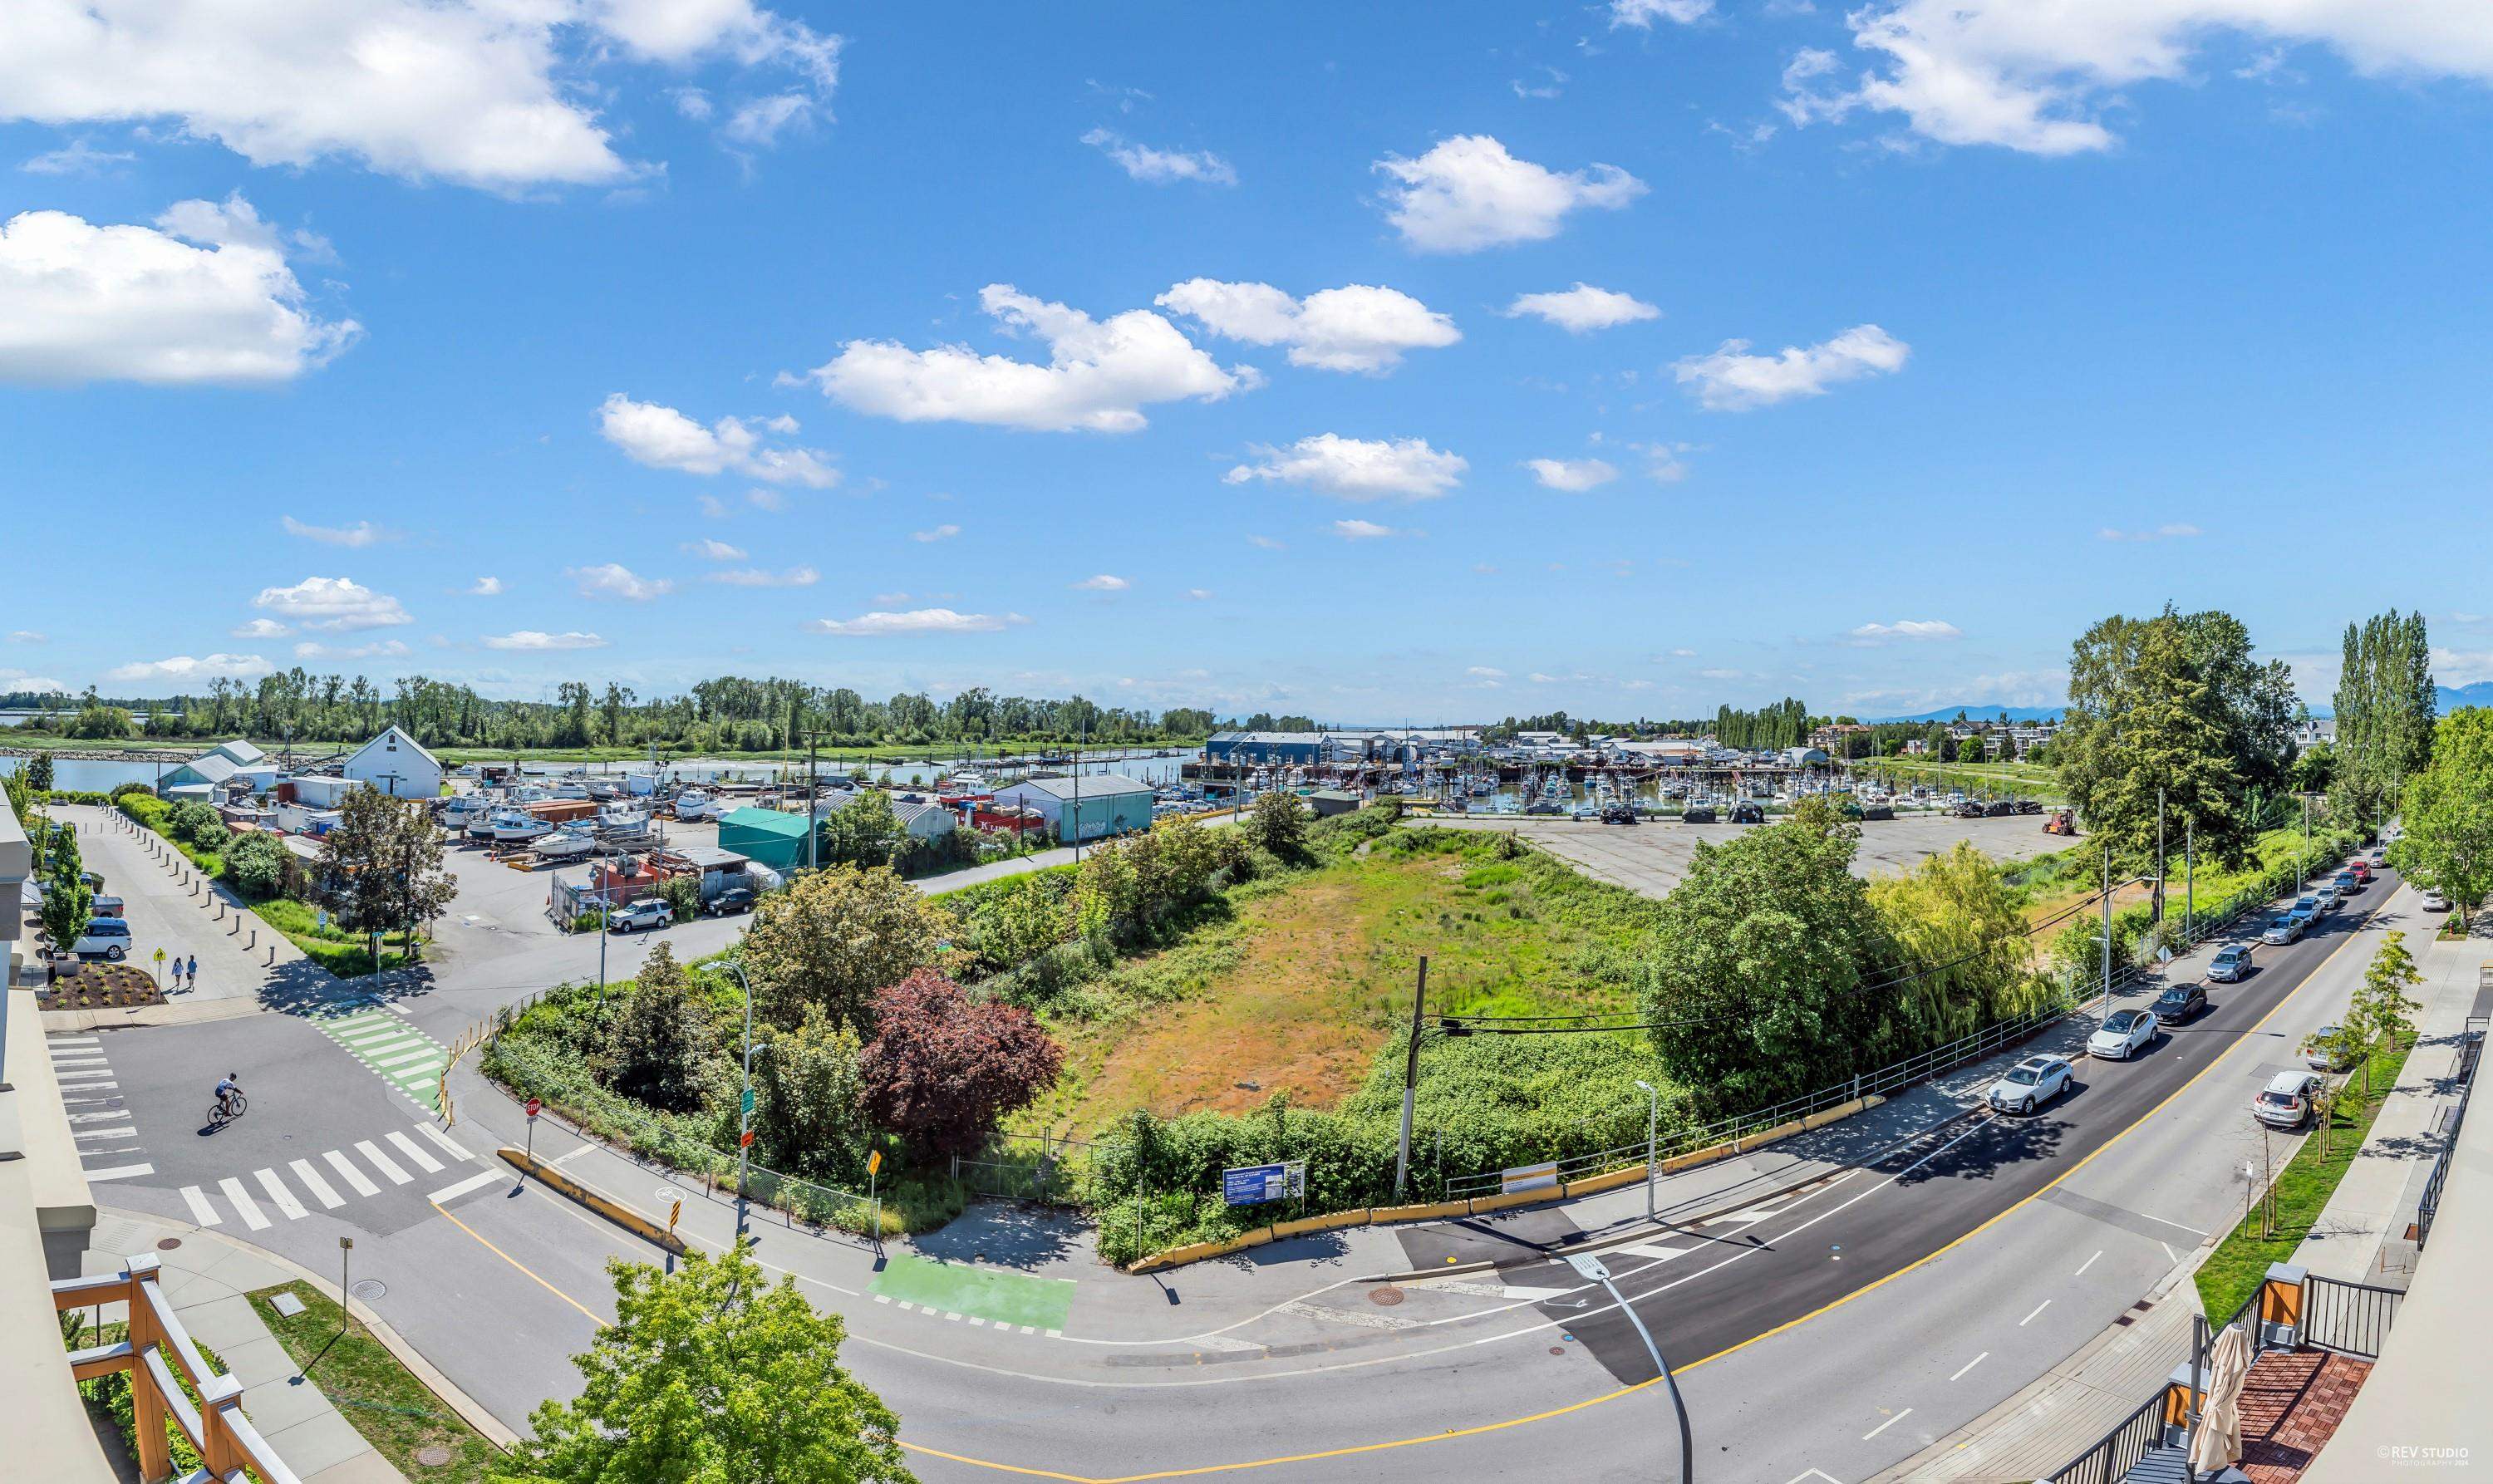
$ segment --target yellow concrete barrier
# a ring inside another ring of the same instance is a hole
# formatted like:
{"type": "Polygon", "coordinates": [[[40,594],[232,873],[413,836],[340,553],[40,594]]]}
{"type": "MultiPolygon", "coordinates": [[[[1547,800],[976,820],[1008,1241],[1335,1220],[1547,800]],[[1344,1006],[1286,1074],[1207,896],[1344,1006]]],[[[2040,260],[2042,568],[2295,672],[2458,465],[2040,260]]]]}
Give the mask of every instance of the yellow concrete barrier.
{"type": "Polygon", "coordinates": [[[594,1213],[680,1257],[686,1250],[685,1242],[661,1224],[574,1177],[548,1162],[536,1161],[521,1150],[503,1145],[497,1152],[506,1162],[594,1213]]]}

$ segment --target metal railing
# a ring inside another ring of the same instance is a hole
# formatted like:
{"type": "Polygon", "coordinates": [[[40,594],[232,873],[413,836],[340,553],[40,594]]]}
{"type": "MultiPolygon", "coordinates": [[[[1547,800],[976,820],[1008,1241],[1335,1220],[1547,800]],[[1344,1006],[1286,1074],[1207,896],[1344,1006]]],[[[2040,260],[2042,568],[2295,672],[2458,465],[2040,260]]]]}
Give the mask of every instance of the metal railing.
{"type": "Polygon", "coordinates": [[[2393,1324],[2404,1291],[2310,1275],[2303,1280],[2300,1343],[2371,1360],[2378,1357],[2393,1324]]]}
{"type": "Polygon", "coordinates": [[[2168,1389],[2160,1389],[2086,1451],[2046,1477],[2048,1484],[2115,1484],[2152,1450],[2165,1445],[2168,1389]]]}
{"type": "Polygon", "coordinates": [[[953,1156],[951,1173],[974,1195],[1060,1205],[1079,1205],[1088,1183],[1092,1164],[1100,1152],[1126,1146],[1039,1133],[1035,1135],[998,1133],[990,1136],[976,1156],[953,1156]]]}
{"type": "Polygon", "coordinates": [[[81,1381],[126,1372],[133,1405],[139,1477],[153,1482],[174,1476],[167,1419],[199,1456],[204,1468],[182,1482],[239,1479],[246,1468],[263,1484],[300,1484],[299,1478],[259,1433],[241,1407],[243,1384],[232,1375],[216,1371],[202,1355],[161,1288],[159,1260],[151,1254],[128,1258],[120,1273],[52,1282],[50,1288],[56,1312],[118,1302],[126,1306],[126,1336],[122,1341],[81,1349],[69,1355],[73,1376],[81,1381]],[[197,1394],[195,1406],[182,1388],[183,1380],[197,1394]]]}
{"type": "Polygon", "coordinates": [[[2487,1024],[2486,1017],[2470,1017],[2466,1023],[2457,1074],[2460,1083],[2459,1095],[2440,1130],[2441,1145],[2436,1154],[2420,1199],[2412,1237],[2418,1250],[2427,1245],[2449,1171],[2452,1155],[2472,1095],[2474,1077],[2479,1061],[2487,1024]]]}
{"type": "MultiPolygon", "coordinates": [[[[744,1174],[744,1196],[781,1213],[791,1231],[800,1223],[823,1234],[837,1232],[860,1237],[870,1246],[880,1242],[882,1222],[879,1193],[864,1193],[825,1185],[751,1164],[744,1174]]],[[[735,1171],[705,1173],[703,1177],[711,1194],[734,1198],[738,1183],[735,1171]]]]}

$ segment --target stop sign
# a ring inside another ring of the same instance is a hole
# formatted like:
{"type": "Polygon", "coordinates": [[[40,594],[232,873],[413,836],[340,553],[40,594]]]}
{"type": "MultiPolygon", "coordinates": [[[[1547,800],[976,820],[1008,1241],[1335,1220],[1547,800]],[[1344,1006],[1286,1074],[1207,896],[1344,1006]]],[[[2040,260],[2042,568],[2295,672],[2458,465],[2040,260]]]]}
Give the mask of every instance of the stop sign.
{"type": "Polygon", "coordinates": [[[542,1105],[540,1099],[532,1097],[526,1102],[525,1111],[527,1117],[532,1120],[539,1115],[542,1105]]]}

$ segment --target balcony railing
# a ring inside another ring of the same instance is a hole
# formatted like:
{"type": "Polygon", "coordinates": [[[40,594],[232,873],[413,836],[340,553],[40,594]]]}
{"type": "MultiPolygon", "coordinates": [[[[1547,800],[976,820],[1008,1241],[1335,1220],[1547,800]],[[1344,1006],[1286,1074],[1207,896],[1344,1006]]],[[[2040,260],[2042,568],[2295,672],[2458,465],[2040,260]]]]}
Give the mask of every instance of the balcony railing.
{"type": "Polygon", "coordinates": [[[126,1337],[118,1342],[79,1350],[69,1356],[74,1376],[82,1381],[120,1372],[129,1375],[140,1476],[152,1484],[175,1477],[165,1423],[169,1419],[203,1461],[203,1468],[182,1477],[179,1484],[207,1484],[238,1478],[244,1469],[262,1484],[300,1484],[300,1480],[260,1435],[241,1407],[241,1381],[208,1365],[162,1290],[155,1256],[129,1257],[121,1273],[57,1281],[50,1285],[56,1312],[120,1302],[127,1313],[126,1337]],[[176,1374],[197,1393],[195,1406],[176,1374]]]}

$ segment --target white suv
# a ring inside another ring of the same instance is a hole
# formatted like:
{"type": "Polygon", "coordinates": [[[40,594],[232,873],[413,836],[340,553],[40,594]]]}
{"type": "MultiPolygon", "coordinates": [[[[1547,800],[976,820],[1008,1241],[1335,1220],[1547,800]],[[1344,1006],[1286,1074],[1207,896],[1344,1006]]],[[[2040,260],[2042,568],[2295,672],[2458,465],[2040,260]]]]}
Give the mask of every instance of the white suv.
{"type": "Polygon", "coordinates": [[[118,917],[98,917],[91,920],[75,942],[72,950],[78,959],[101,958],[112,962],[121,962],[133,949],[133,940],[129,922],[118,917]]]}
{"type": "Polygon", "coordinates": [[[2069,1090],[2073,1080],[2069,1062],[2059,1056],[2044,1054],[2025,1057],[1993,1084],[1986,1099],[1994,1110],[2029,1113],[2069,1090]]]}
{"type": "Polygon", "coordinates": [[[647,929],[667,928],[673,924],[672,908],[666,902],[655,898],[643,898],[635,901],[612,913],[610,926],[613,932],[627,934],[647,929]]]}

